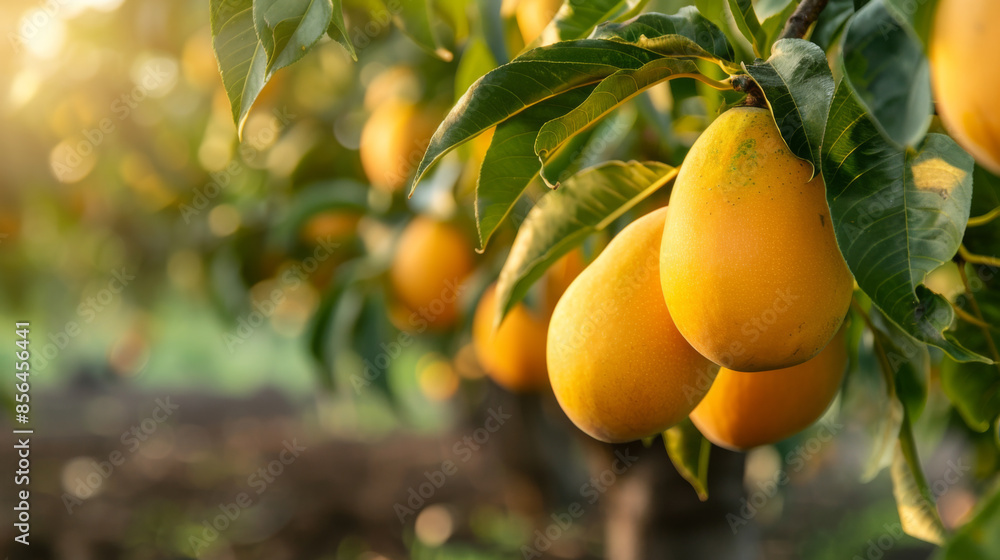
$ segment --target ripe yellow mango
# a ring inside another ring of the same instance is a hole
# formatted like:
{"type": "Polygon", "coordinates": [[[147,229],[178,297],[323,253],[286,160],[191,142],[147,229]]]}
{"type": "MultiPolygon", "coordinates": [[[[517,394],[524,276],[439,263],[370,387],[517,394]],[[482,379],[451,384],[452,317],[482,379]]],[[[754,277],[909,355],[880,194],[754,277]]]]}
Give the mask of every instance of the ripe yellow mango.
{"type": "Polygon", "coordinates": [[[817,356],[802,364],[784,369],[762,372],[738,372],[722,368],[708,393],[691,414],[691,420],[707,439],[718,446],[733,450],[743,450],[780,441],[801,431],[820,418],[833,400],[839,390],[847,364],[847,354],[844,336],[838,335],[817,356]]]}
{"type": "Polygon", "coordinates": [[[556,306],[548,329],[547,362],[551,384],[561,408],[580,429],[597,439],[608,442],[626,442],[658,433],[683,420],[704,396],[719,368],[697,353],[678,332],[664,303],[659,283],[658,254],[667,209],[663,208],[640,218],[617,235],[599,257],[573,281],[556,306]]]}
{"type": "Polygon", "coordinates": [[[548,317],[529,308],[521,302],[508,313],[500,327],[494,331],[494,321],[496,313],[496,284],[489,287],[480,300],[473,321],[473,346],[476,356],[486,373],[498,384],[511,392],[525,392],[544,389],[548,384],[545,353],[548,317]]]}
{"type": "Polygon", "coordinates": [[[372,186],[383,191],[393,192],[403,187],[419,162],[436,127],[436,121],[416,105],[397,100],[386,102],[375,109],[363,127],[359,147],[362,167],[372,186]]]}
{"type": "Polygon", "coordinates": [[[1000,37],[995,26],[1000,20],[1000,3],[995,0],[941,0],[937,8],[929,48],[929,56],[933,89],[940,117],[949,132],[980,164],[996,174],[1000,174],[1000,113],[997,109],[996,92],[1000,86],[1000,78],[992,68],[984,67],[983,62],[1000,51],[1000,37]]]}
{"type": "Polygon", "coordinates": [[[458,317],[458,302],[463,282],[473,269],[473,248],[464,234],[453,225],[426,217],[418,216],[411,221],[401,233],[390,269],[391,282],[396,296],[406,309],[419,315],[419,322],[436,329],[443,329],[452,325],[458,317]]]}
{"type": "Polygon", "coordinates": [[[528,45],[540,35],[562,6],[564,0],[518,0],[515,13],[516,21],[525,44],[528,45]]]}
{"type": "Polygon", "coordinates": [[[556,303],[568,286],[586,268],[583,252],[578,249],[565,255],[554,263],[536,285],[543,299],[537,309],[531,309],[523,303],[517,304],[507,315],[500,327],[494,330],[494,322],[497,309],[496,284],[491,285],[484,293],[477,306],[472,329],[474,351],[485,372],[498,384],[512,392],[525,392],[541,390],[549,386],[549,380],[546,365],[546,344],[549,321],[556,303]]]}
{"type": "Polygon", "coordinates": [[[837,246],[821,176],[810,179],[811,165],[793,156],[783,141],[768,110],[746,107],[729,109],[702,133],[688,154],[676,180],[670,199],[670,217],[664,230],[661,258],[661,283],[666,304],[680,332],[695,349],[715,363],[736,371],[765,371],[793,366],[807,361],[824,348],[840,327],[852,298],[853,278],[837,246]]]}

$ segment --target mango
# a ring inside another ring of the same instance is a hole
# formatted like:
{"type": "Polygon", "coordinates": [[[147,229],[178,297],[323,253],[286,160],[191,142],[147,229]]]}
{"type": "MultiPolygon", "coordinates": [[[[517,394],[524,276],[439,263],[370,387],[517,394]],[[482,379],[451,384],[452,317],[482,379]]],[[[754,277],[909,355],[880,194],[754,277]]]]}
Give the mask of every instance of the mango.
{"type": "Polygon", "coordinates": [[[636,220],[615,237],[603,252],[574,280],[556,305],[548,330],[547,363],[551,385],[559,404],[575,425],[594,438],[607,442],[624,442],[659,433],[684,419],[707,392],[719,368],[696,352],[679,333],[664,302],[659,282],[658,255],[667,208],[662,208],[636,220]]]}
{"type": "Polygon", "coordinates": [[[1000,175],[1000,112],[997,108],[995,93],[1000,87],[1000,78],[993,69],[984,65],[984,60],[1000,51],[1000,36],[997,32],[997,24],[1000,20],[1000,3],[995,0],[939,0],[929,44],[929,57],[933,90],[941,120],[948,131],[962,147],[970,153],[978,163],[995,174],[1000,175]]]}
{"type": "Polygon", "coordinates": [[[507,315],[497,331],[493,329],[497,307],[496,298],[496,284],[489,287],[480,300],[473,321],[473,346],[476,356],[486,373],[499,385],[512,392],[528,392],[544,389],[548,384],[545,355],[548,317],[529,308],[523,303],[517,304],[507,315]]]}
{"type": "Polygon", "coordinates": [[[458,316],[458,301],[463,289],[463,282],[473,269],[473,247],[461,230],[450,224],[427,217],[417,215],[401,233],[391,265],[390,277],[394,292],[400,303],[408,310],[418,313],[429,326],[436,329],[443,329],[453,325],[458,316]]]}
{"type": "Polygon", "coordinates": [[[664,298],[679,331],[696,350],[715,363],[731,370],[756,372],[785,368],[806,362],[824,348],[840,327],[852,298],[853,279],[837,245],[821,175],[811,178],[811,165],[793,156],[783,141],[768,110],[743,106],[726,111],[699,136],[683,163],[670,196],[670,217],[664,230],[661,257],[661,279],[664,298]]]}
{"type": "Polygon", "coordinates": [[[375,188],[388,192],[394,192],[405,186],[420,160],[436,128],[436,120],[415,104],[397,100],[385,102],[374,110],[362,129],[359,149],[362,167],[371,185],[375,188]]]}
{"type": "Polygon", "coordinates": [[[488,375],[499,385],[512,392],[531,392],[548,388],[549,380],[546,365],[546,344],[549,321],[556,303],[569,285],[586,268],[583,252],[577,248],[555,262],[533,288],[542,297],[537,310],[529,308],[525,303],[518,303],[507,315],[499,328],[494,329],[494,322],[497,310],[496,283],[488,287],[478,303],[473,322],[473,348],[480,364],[488,375]]]}
{"type": "Polygon", "coordinates": [[[817,356],[802,364],[784,369],[762,372],[737,372],[722,367],[709,392],[691,414],[691,420],[707,439],[718,446],[738,451],[781,441],[803,430],[820,418],[838,393],[846,369],[847,354],[844,336],[839,333],[817,356]]]}

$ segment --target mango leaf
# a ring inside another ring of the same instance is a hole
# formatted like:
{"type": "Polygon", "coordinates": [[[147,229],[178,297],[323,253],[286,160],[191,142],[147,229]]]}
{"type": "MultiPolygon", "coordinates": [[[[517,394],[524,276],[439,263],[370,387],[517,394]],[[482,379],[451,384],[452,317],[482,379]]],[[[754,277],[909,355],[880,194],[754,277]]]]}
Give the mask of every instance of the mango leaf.
{"type": "Polygon", "coordinates": [[[477,80],[497,66],[497,62],[485,41],[477,37],[470,42],[463,52],[458,64],[455,76],[455,99],[460,98],[477,80]]]}
{"type": "Polygon", "coordinates": [[[921,285],[926,274],[955,255],[964,233],[972,192],[972,159],[948,137],[936,134],[928,135],[917,150],[904,150],[887,142],[844,79],[838,88],[833,99],[824,140],[822,169],[835,232],[839,246],[860,287],[891,320],[916,339],[937,346],[959,361],[990,361],[958,344],[951,334],[943,332],[952,324],[954,312],[946,300],[921,285]]]}
{"type": "Polygon", "coordinates": [[[733,42],[734,37],[730,33],[730,29],[727,10],[728,0],[695,0],[694,4],[699,13],[715,25],[719,29],[733,42]]]}
{"type": "Polygon", "coordinates": [[[584,170],[566,180],[560,188],[545,195],[530,212],[519,230],[498,280],[497,297],[498,306],[497,323],[522,299],[532,285],[552,263],[581,243],[591,233],[602,230],[615,219],[674,178],[678,168],[655,162],[633,162],[611,162],[584,170]]]}
{"type": "Polygon", "coordinates": [[[766,38],[765,32],[762,28],[754,8],[752,0],[729,0],[730,9],[737,26],[746,39],[750,42],[757,57],[762,58],[765,56],[766,38]]]}
{"type": "Polygon", "coordinates": [[[980,501],[971,519],[956,531],[951,539],[935,557],[936,560],[990,560],[1000,557],[1000,485],[995,484],[987,496],[980,501]]]}
{"type": "Polygon", "coordinates": [[[319,40],[330,26],[333,13],[333,6],[330,0],[254,0],[253,5],[254,22],[257,35],[267,54],[266,76],[270,78],[276,70],[289,66],[303,57],[319,40]]]}
{"type": "Polygon", "coordinates": [[[693,61],[665,58],[652,61],[640,68],[620,70],[603,80],[583,103],[563,115],[544,124],[539,131],[534,143],[534,151],[543,161],[556,149],[574,135],[589,127],[620,105],[659,82],[678,77],[692,77],[703,78],[693,61]]]}
{"type": "Polygon", "coordinates": [[[821,148],[827,123],[827,117],[835,86],[825,55],[815,44],[799,39],[782,39],[774,44],[771,57],[766,61],[759,61],[743,67],[760,87],[767,101],[780,133],[786,144],[796,156],[813,164],[814,175],[819,172],[822,166],[821,148]]]}
{"type": "Polygon", "coordinates": [[[309,219],[316,214],[328,210],[343,210],[347,212],[365,213],[368,209],[368,187],[358,182],[348,179],[337,179],[333,180],[317,182],[304,187],[296,193],[289,206],[276,222],[270,236],[275,243],[287,247],[294,243],[298,233],[309,219]]]}
{"type": "Polygon", "coordinates": [[[839,37],[848,20],[855,12],[853,0],[831,0],[820,14],[813,29],[810,40],[820,46],[821,50],[827,51],[839,37]]]}
{"type": "Polygon", "coordinates": [[[213,47],[219,66],[224,87],[231,106],[234,122],[240,135],[251,107],[267,81],[266,69],[267,55],[264,47],[258,39],[254,26],[252,0],[211,0],[211,26],[213,41],[213,47]]]}
{"type": "Polygon", "coordinates": [[[342,4],[342,0],[332,0],[332,14],[330,24],[327,29],[327,34],[334,40],[341,44],[348,52],[355,62],[358,60],[357,53],[349,36],[343,14],[342,4]]]}
{"type": "Polygon", "coordinates": [[[695,490],[700,501],[706,501],[708,497],[707,479],[709,458],[712,444],[703,436],[689,419],[685,418],[683,422],[663,432],[663,438],[669,458],[681,476],[690,483],[695,490]]]}
{"type": "Polygon", "coordinates": [[[535,47],[561,41],[587,38],[598,24],[613,20],[628,19],[637,14],[650,0],[566,0],[562,7],[531,46],[535,47]]]}
{"type": "Polygon", "coordinates": [[[799,4],[799,0],[792,0],[779,11],[769,16],[763,21],[761,25],[765,38],[765,45],[764,56],[769,57],[773,54],[773,45],[778,39],[780,35],[783,31],[787,21],[797,8],[799,4]]]}
{"type": "Polygon", "coordinates": [[[885,365],[890,368],[889,373],[894,382],[896,393],[906,412],[908,418],[914,421],[918,420],[927,401],[930,372],[930,356],[926,346],[914,340],[877,310],[873,310],[871,318],[875,328],[873,334],[884,351],[885,365]]]}
{"type": "Polygon", "coordinates": [[[410,194],[430,166],[454,148],[536,103],[575,88],[598,82],[622,68],[638,68],[660,56],[654,53],[638,47],[614,41],[589,39],[559,43],[529,51],[483,76],[459,99],[434,134],[418,167],[410,190],[410,194]]]}
{"type": "Polygon", "coordinates": [[[885,335],[876,329],[872,329],[872,352],[875,356],[882,379],[881,385],[885,391],[885,398],[880,401],[885,404],[875,429],[871,453],[861,476],[861,482],[871,482],[881,470],[891,464],[895,455],[899,437],[905,417],[906,410],[897,393],[894,372],[888,358],[892,345],[885,335]]]}
{"type": "MultiPolygon", "coordinates": [[[[968,426],[978,432],[986,432],[1000,415],[1000,364],[982,364],[978,363],[960,364],[946,357],[941,364],[941,387],[968,426]]],[[[955,305],[965,310],[969,315],[978,318],[980,312],[987,323],[995,324],[1000,311],[1000,294],[996,269],[981,268],[966,264],[965,271],[970,281],[976,281],[975,289],[956,298],[955,305]],[[971,305],[970,296],[975,298],[976,306],[971,305]]],[[[991,356],[991,346],[982,328],[965,320],[959,320],[955,333],[969,348],[991,356]]],[[[1000,337],[995,327],[990,333],[995,343],[1000,337]]],[[[980,228],[973,228],[978,233],[980,228]]]]}
{"type": "Polygon", "coordinates": [[[735,72],[740,68],[732,63],[734,56],[733,48],[722,31],[692,7],[684,7],[676,15],[667,15],[656,13],[647,13],[622,23],[609,22],[598,26],[594,33],[594,38],[616,40],[641,46],[667,56],[697,57],[710,61],[735,72]]]}
{"type": "Polygon", "coordinates": [[[399,28],[416,43],[428,52],[446,61],[450,61],[454,57],[450,51],[440,46],[435,36],[431,22],[430,3],[426,0],[385,0],[386,8],[394,13],[394,20],[399,28]]]}
{"type": "Polygon", "coordinates": [[[935,13],[939,0],[922,0],[918,1],[906,0],[885,0],[886,5],[890,10],[900,21],[907,22],[913,29],[926,50],[932,30],[935,13]]]}
{"type": "Polygon", "coordinates": [[[882,0],[873,0],[853,17],[845,31],[843,43],[843,58],[846,75],[857,94],[888,138],[901,146],[917,146],[925,135],[931,120],[933,109],[931,93],[929,65],[921,44],[908,24],[901,23],[889,11],[882,0]]]}
{"type": "Polygon", "coordinates": [[[986,432],[1000,414],[1000,374],[996,366],[978,363],[960,364],[946,357],[941,366],[941,380],[942,388],[968,426],[977,431],[986,432]]]}
{"type": "Polygon", "coordinates": [[[903,531],[914,537],[936,545],[944,544],[946,532],[935,505],[934,499],[920,464],[909,418],[904,418],[899,440],[890,471],[893,487],[893,491],[903,531]]]}
{"type": "Polygon", "coordinates": [[[498,125],[482,164],[476,190],[476,219],[481,249],[485,247],[492,235],[510,213],[533,179],[538,176],[541,164],[534,151],[535,137],[544,124],[567,113],[583,102],[595,87],[591,85],[569,91],[536,104],[498,125]]]}

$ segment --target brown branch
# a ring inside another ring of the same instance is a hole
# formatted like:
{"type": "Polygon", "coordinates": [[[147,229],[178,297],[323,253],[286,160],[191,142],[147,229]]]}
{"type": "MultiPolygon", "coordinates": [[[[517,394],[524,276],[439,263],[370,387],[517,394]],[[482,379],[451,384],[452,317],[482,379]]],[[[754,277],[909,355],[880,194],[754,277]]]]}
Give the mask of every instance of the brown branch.
{"type": "Polygon", "coordinates": [[[803,38],[811,26],[818,18],[823,9],[824,9],[830,0],[803,0],[796,9],[787,21],[779,39],[790,38],[803,38]]]}

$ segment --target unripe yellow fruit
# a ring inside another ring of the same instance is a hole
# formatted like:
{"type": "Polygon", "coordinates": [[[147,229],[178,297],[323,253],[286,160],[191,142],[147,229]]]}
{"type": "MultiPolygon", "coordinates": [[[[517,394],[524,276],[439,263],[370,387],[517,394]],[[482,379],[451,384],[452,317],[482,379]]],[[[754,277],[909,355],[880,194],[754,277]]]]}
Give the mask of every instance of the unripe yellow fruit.
{"type": "Polygon", "coordinates": [[[704,396],[718,370],[717,366],[698,354],[678,332],[664,303],[659,283],[658,254],[667,208],[662,208],[639,219],[618,234],[599,257],[574,280],[556,306],[548,331],[547,360],[550,379],[557,400],[570,419],[582,430],[597,439],[608,442],[626,442],[658,433],[684,419],[704,396]]]}
{"type": "Polygon", "coordinates": [[[478,303],[473,323],[473,346],[478,360],[488,375],[501,386],[513,392],[525,392],[543,389],[550,385],[546,365],[546,343],[549,320],[556,302],[574,279],[586,267],[582,251],[574,250],[561,258],[552,265],[537,285],[544,297],[539,310],[532,310],[522,303],[517,304],[507,315],[498,329],[494,330],[494,322],[497,309],[496,284],[490,285],[478,303]]]}
{"type": "Polygon", "coordinates": [[[743,450],[780,441],[800,432],[821,417],[838,392],[846,369],[847,354],[844,336],[838,335],[817,356],[802,364],[784,369],[761,372],[738,372],[722,368],[708,393],[691,414],[691,420],[707,439],[718,446],[733,450],[743,450]]]}
{"type": "Polygon", "coordinates": [[[452,225],[419,215],[411,221],[401,234],[391,266],[390,275],[392,286],[399,301],[410,310],[417,313],[433,328],[443,329],[453,324],[458,316],[458,302],[463,282],[473,269],[473,248],[463,233],[452,225]]]}
{"type": "Polygon", "coordinates": [[[824,348],[840,327],[854,291],[852,276],[838,248],[820,174],[810,180],[811,165],[793,156],[783,141],[768,110],[747,107],[728,110],[703,132],[688,154],[673,187],[670,203],[671,212],[663,234],[661,276],[664,298],[678,329],[695,349],[718,365],[739,371],[765,371],[793,366],[807,361],[824,348]]]}
{"type": "Polygon", "coordinates": [[[1000,37],[995,26],[1000,20],[1000,3],[995,0],[940,0],[936,10],[935,20],[929,45],[929,56],[933,89],[940,117],[949,132],[963,148],[971,154],[977,162],[995,174],[1000,175],[1000,111],[997,107],[996,92],[1000,86],[1000,78],[993,69],[984,66],[984,61],[1000,52],[1000,37]]]}
{"type": "Polygon", "coordinates": [[[530,44],[540,35],[562,6],[564,0],[518,0],[515,15],[517,24],[525,44],[530,44]]]}
{"type": "Polygon", "coordinates": [[[362,167],[372,186],[388,192],[392,192],[403,188],[418,164],[431,137],[435,131],[437,122],[425,113],[416,105],[397,100],[386,102],[376,108],[363,127],[359,147],[362,167]]]}
{"type": "Polygon", "coordinates": [[[549,383],[545,363],[546,334],[548,325],[548,317],[529,309],[522,303],[517,304],[507,315],[498,329],[494,331],[494,321],[496,314],[496,284],[489,287],[480,300],[473,321],[473,346],[478,360],[488,375],[501,386],[513,392],[524,392],[543,389],[549,383]]]}

